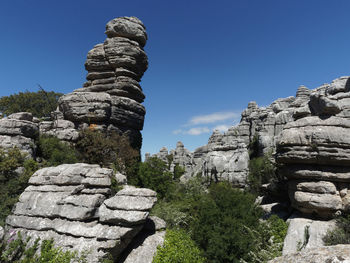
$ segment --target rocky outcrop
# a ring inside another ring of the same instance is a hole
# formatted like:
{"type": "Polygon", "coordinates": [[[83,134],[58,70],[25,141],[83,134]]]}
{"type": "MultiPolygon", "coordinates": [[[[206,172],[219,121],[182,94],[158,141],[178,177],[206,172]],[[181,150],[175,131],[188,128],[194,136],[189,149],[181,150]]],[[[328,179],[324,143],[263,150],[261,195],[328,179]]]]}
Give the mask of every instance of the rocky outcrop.
{"type": "Polygon", "coordinates": [[[305,214],[311,214],[326,218],[331,217],[337,213],[350,211],[349,201],[350,165],[349,159],[350,153],[350,139],[349,135],[350,129],[348,103],[350,102],[349,77],[342,77],[334,81],[328,85],[324,85],[314,90],[310,96],[310,100],[308,106],[312,116],[303,117],[285,125],[278,144],[277,151],[276,160],[280,166],[279,173],[288,179],[289,196],[292,203],[293,207],[305,214]]]}
{"type": "Polygon", "coordinates": [[[66,164],[55,167],[44,168],[35,172],[29,181],[29,185],[20,196],[12,214],[6,218],[6,238],[10,237],[11,233],[20,231],[24,237],[29,236],[34,240],[38,237],[42,240],[47,239],[53,239],[56,245],[66,249],[73,249],[80,252],[89,251],[88,262],[96,262],[109,251],[116,260],[141,230],[146,222],[150,210],[156,201],[156,193],[151,190],[126,186],[114,196],[111,196],[111,179],[113,175],[113,170],[100,167],[96,165],[77,163],[79,164],[66,164]]]}
{"type": "Polygon", "coordinates": [[[0,119],[0,147],[6,149],[17,147],[20,150],[25,153],[30,157],[35,155],[35,151],[36,149],[35,144],[35,140],[39,134],[39,128],[37,123],[33,122],[33,117],[31,113],[25,112],[19,112],[21,113],[16,113],[4,118],[0,119]]]}
{"type": "Polygon", "coordinates": [[[296,263],[294,262],[301,263],[319,262],[332,263],[346,263],[350,262],[350,245],[335,245],[337,246],[332,246],[313,248],[307,249],[300,252],[290,254],[275,258],[268,263],[296,263]]]}
{"type": "Polygon", "coordinates": [[[283,251],[283,255],[297,252],[301,250],[320,247],[324,245],[323,239],[327,232],[334,229],[336,225],[335,220],[327,221],[316,220],[302,217],[302,216],[297,214],[293,214],[287,221],[288,225],[289,223],[287,234],[284,240],[283,251]]]}
{"type": "Polygon", "coordinates": [[[74,141],[76,138],[76,134],[74,130],[68,130],[74,128],[83,129],[89,127],[106,131],[114,131],[128,136],[132,145],[140,150],[142,139],[140,131],[142,130],[144,121],[145,109],[142,103],[145,97],[139,83],[148,66],[147,56],[143,49],[147,39],[147,35],[144,26],[140,20],[134,17],[121,17],[109,21],[106,26],[106,32],[107,38],[103,43],[96,45],[93,49],[88,52],[87,59],[85,63],[85,67],[88,73],[83,87],[63,96],[59,100],[59,108],[55,115],[60,116],[67,122],[51,123],[46,123],[42,125],[42,131],[56,133],[61,139],[74,141]],[[62,131],[62,125],[70,126],[63,133],[62,131]],[[56,128],[49,128],[50,124],[56,128]],[[73,123],[74,127],[70,124],[73,123]]]}
{"type": "Polygon", "coordinates": [[[165,232],[166,225],[165,221],[157,217],[151,216],[146,223],[144,228],[134,239],[133,244],[126,250],[127,254],[126,258],[123,258],[118,262],[123,263],[152,263],[154,257],[157,251],[158,246],[162,246],[164,242],[165,238],[166,230],[165,232]]]}

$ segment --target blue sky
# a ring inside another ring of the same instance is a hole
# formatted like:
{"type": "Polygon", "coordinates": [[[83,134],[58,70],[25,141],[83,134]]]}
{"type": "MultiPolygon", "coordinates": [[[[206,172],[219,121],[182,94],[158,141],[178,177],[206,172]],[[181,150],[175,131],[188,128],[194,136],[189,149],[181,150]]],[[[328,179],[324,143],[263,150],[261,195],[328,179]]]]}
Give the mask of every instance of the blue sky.
{"type": "Polygon", "coordinates": [[[222,129],[239,122],[240,113],[252,99],[260,105],[267,105],[277,98],[294,95],[299,85],[314,88],[337,77],[350,74],[350,0],[329,1],[321,0],[263,0],[173,1],[151,0],[129,1],[51,0],[5,0],[1,2],[0,17],[0,30],[1,34],[0,49],[0,97],[24,90],[38,91],[38,83],[47,90],[67,93],[81,87],[87,75],[83,65],[88,51],[96,44],[105,41],[104,26],[110,19],[121,16],[138,16],[147,27],[149,39],[145,49],[149,58],[149,68],[141,82],[146,98],[144,105],[147,111],[143,133],[143,152],[156,153],[163,145],[173,149],[179,139],[191,150],[206,143],[214,127],[222,129]]]}

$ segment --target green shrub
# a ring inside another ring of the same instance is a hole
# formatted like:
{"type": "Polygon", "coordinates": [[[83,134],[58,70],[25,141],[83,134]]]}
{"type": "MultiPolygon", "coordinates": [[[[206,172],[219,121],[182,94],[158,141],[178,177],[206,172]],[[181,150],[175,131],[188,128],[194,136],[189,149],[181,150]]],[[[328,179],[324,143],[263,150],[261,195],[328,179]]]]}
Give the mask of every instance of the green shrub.
{"type": "Polygon", "coordinates": [[[167,230],[166,236],[165,238],[164,245],[158,248],[156,255],[153,260],[153,263],[204,263],[205,259],[202,257],[199,249],[195,243],[191,238],[189,234],[182,230],[167,230]]]}
{"type": "Polygon", "coordinates": [[[261,215],[261,211],[254,205],[255,197],[250,194],[237,189],[233,189],[228,183],[218,183],[209,187],[209,194],[202,196],[195,205],[196,209],[193,213],[194,219],[191,226],[192,234],[193,238],[199,246],[204,252],[204,256],[211,262],[239,262],[240,259],[247,259],[248,253],[254,249],[254,235],[251,233],[259,230],[259,219],[261,215]]]}
{"type": "Polygon", "coordinates": [[[251,235],[255,237],[251,240],[254,245],[253,250],[249,252],[247,258],[246,256],[246,261],[241,260],[244,262],[255,263],[266,262],[274,258],[282,255],[282,252],[284,239],[287,233],[288,224],[281,219],[277,215],[273,215],[267,220],[261,222],[259,227],[257,230],[251,231],[251,235]]]}
{"type": "Polygon", "coordinates": [[[0,98],[0,111],[2,114],[9,115],[13,113],[20,112],[31,112],[35,116],[40,118],[43,117],[49,117],[51,112],[55,110],[57,107],[59,97],[63,95],[60,93],[39,91],[37,92],[31,92],[28,91],[24,92],[19,92],[18,94],[14,94],[9,96],[5,96],[0,98]]]}
{"type": "Polygon", "coordinates": [[[165,197],[157,202],[151,213],[165,220],[168,228],[181,228],[189,230],[190,223],[193,218],[192,215],[194,209],[197,201],[206,193],[206,186],[203,181],[203,177],[194,177],[187,181],[186,183],[176,182],[169,187],[165,197]]]}
{"type": "Polygon", "coordinates": [[[76,150],[71,146],[67,143],[60,141],[57,137],[45,135],[39,136],[38,147],[38,156],[42,157],[44,161],[44,166],[56,166],[61,164],[70,163],[75,163],[79,162],[78,156],[76,150]]]}
{"type": "Polygon", "coordinates": [[[251,192],[255,194],[260,194],[260,189],[262,184],[279,181],[279,179],[277,178],[275,165],[271,162],[271,154],[266,154],[263,156],[254,158],[249,161],[249,170],[248,181],[249,187],[251,192]]]}
{"type": "Polygon", "coordinates": [[[324,242],[326,246],[341,244],[350,244],[350,215],[349,215],[342,217],[338,217],[336,220],[336,228],[329,230],[326,234],[323,239],[324,242]]]}
{"type": "Polygon", "coordinates": [[[5,218],[9,215],[11,211],[13,206],[17,201],[19,196],[24,190],[27,186],[28,181],[30,177],[38,168],[38,164],[32,159],[26,159],[26,155],[22,153],[16,148],[6,150],[0,149],[0,200],[1,198],[0,207],[0,225],[4,225],[5,218]],[[17,170],[21,167],[24,168],[21,170],[17,170]]]}
{"type": "Polygon", "coordinates": [[[168,169],[167,164],[163,161],[156,157],[151,157],[146,161],[139,164],[138,174],[138,186],[149,188],[157,192],[159,198],[163,198],[166,194],[173,183],[173,175],[168,169]]]}
{"type": "Polygon", "coordinates": [[[80,137],[76,144],[76,148],[84,162],[95,164],[99,164],[105,167],[109,167],[114,166],[119,171],[128,175],[136,173],[137,168],[136,163],[139,162],[140,156],[138,150],[131,147],[128,137],[119,135],[115,132],[105,133],[92,129],[87,129],[81,132],[80,137]]]}
{"type": "Polygon", "coordinates": [[[10,243],[6,244],[2,243],[0,246],[0,258],[2,263],[8,263],[12,262],[17,263],[69,263],[73,262],[82,263],[87,263],[85,254],[78,256],[78,253],[75,251],[64,251],[60,248],[54,247],[53,240],[43,240],[40,246],[40,239],[36,239],[31,245],[30,240],[31,238],[29,237],[24,240],[20,232],[17,233],[17,238],[7,241],[10,243]]]}

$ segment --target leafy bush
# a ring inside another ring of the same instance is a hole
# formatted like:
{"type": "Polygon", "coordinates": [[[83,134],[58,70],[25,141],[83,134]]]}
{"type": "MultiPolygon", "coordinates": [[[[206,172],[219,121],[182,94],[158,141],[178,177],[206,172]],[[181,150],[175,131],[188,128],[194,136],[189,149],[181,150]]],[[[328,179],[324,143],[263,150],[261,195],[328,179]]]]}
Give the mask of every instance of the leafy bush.
{"type": "Polygon", "coordinates": [[[31,92],[27,91],[25,92],[19,92],[18,94],[14,94],[9,96],[5,96],[0,98],[0,111],[2,114],[9,115],[13,113],[20,112],[31,112],[34,116],[39,117],[49,117],[51,112],[57,108],[57,104],[59,97],[63,95],[60,93],[39,91],[37,92],[31,92]]]}
{"type": "Polygon", "coordinates": [[[44,166],[55,166],[66,163],[77,163],[79,160],[77,151],[71,146],[67,143],[60,141],[57,137],[51,136],[43,135],[39,137],[38,146],[38,155],[44,159],[44,166]]]}
{"type": "Polygon", "coordinates": [[[205,259],[201,256],[201,252],[197,246],[191,238],[185,231],[181,230],[168,230],[165,238],[164,245],[158,248],[156,255],[153,260],[153,263],[200,263],[205,262],[205,259]]]}
{"type": "Polygon", "coordinates": [[[350,244],[350,215],[349,215],[342,217],[338,217],[336,220],[336,228],[328,231],[326,235],[324,236],[323,240],[326,246],[341,244],[350,244]]]}
{"type": "Polygon", "coordinates": [[[195,218],[192,223],[193,238],[204,252],[204,256],[211,262],[237,262],[242,258],[246,258],[249,251],[254,250],[254,245],[252,241],[254,237],[250,232],[258,230],[259,224],[259,219],[262,213],[254,204],[255,197],[250,194],[237,189],[233,189],[228,183],[219,183],[210,186],[208,195],[203,195],[197,203],[196,208],[197,212],[194,215],[195,218]]]}
{"type": "Polygon", "coordinates": [[[38,164],[32,159],[26,159],[26,156],[16,148],[6,150],[0,149],[0,197],[1,201],[0,206],[0,225],[4,225],[5,218],[9,215],[11,211],[13,206],[17,201],[19,196],[24,190],[30,177],[38,168],[38,164]],[[24,169],[20,169],[21,166],[24,169]]]}
{"type": "MultiPolygon", "coordinates": [[[[255,231],[251,231],[251,233],[254,238],[252,241],[254,245],[254,249],[247,254],[246,262],[253,263],[267,262],[269,260],[282,255],[282,252],[284,239],[287,233],[288,224],[281,219],[277,215],[273,215],[267,220],[261,222],[259,228],[255,231]]],[[[245,262],[243,259],[241,262],[245,262]]]]}
{"type": "Polygon", "coordinates": [[[128,175],[136,173],[137,167],[135,164],[139,161],[140,156],[138,151],[130,146],[129,139],[125,136],[120,135],[115,132],[111,132],[107,134],[93,129],[87,129],[80,133],[80,138],[76,144],[76,148],[80,154],[81,158],[84,162],[95,164],[99,164],[106,167],[114,166],[117,170],[128,175]]]}
{"type": "Polygon", "coordinates": [[[156,191],[158,195],[158,197],[163,198],[166,194],[173,183],[173,174],[169,171],[166,163],[160,159],[156,157],[151,157],[146,161],[139,164],[138,172],[137,185],[143,187],[149,188],[156,191]]]}
{"type": "Polygon", "coordinates": [[[250,189],[252,193],[259,194],[260,192],[261,185],[266,183],[275,182],[279,181],[279,179],[277,178],[275,165],[271,162],[271,154],[266,154],[263,156],[254,158],[249,161],[249,169],[248,182],[250,189]]]}
{"type": "Polygon", "coordinates": [[[2,243],[0,246],[0,256],[1,262],[6,263],[12,262],[23,263],[69,263],[73,262],[82,263],[87,263],[86,259],[86,255],[77,256],[79,254],[75,251],[64,251],[60,248],[54,247],[53,240],[43,240],[41,246],[39,245],[40,239],[36,239],[31,245],[30,242],[30,237],[24,240],[20,232],[17,233],[17,239],[9,240],[9,244],[2,243]],[[40,246],[40,252],[38,251],[40,246]]]}

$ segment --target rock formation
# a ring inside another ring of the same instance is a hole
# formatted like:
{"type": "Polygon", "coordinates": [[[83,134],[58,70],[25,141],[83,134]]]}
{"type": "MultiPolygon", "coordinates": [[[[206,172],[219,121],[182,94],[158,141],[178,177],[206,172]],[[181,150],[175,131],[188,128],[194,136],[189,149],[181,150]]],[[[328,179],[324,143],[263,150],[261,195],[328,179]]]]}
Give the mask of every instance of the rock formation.
{"type": "Polygon", "coordinates": [[[24,237],[31,236],[34,241],[38,236],[41,240],[48,239],[53,239],[56,245],[64,248],[78,250],[79,252],[88,251],[88,262],[97,262],[109,251],[116,260],[142,229],[148,218],[149,211],[157,200],[155,192],[148,189],[126,186],[115,195],[111,197],[111,178],[113,174],[113,170],[94,165],[77,163],[79,164],[66,164],[55,167],[44,168],[35,172],[29,181],[29,185],[21,195],[11,215],[7,217],[5,239],[10,238],[13,233],[20,231],[24,237]]]}
{"type": "Polygon", "coordinates": [[[277,148],[276,160],[280,166],[279,173],[288,178],[289,194],[293,207],[305,214],[312,214],[326,218],[331,217],[336,213],[350,211],[350,204],[349,206],[350,194],[348,191],[350,184],[350,163],[349,159],[350,149],[350,124],[349,120],[350,116],[349,110],[350,94],[350,82],[348,76],[334,80],[331,84],[322,86],[311,93],[310,100],[308,104],[310,115],[296,120],[285,125],[277,148]]]}
{"type": "Polygon", "coordinates": [[[39,134],[39,128],[38,123],[33,122],[33,117],[31,113],[23,112],[15,113],[5,118],[0,119],[0,148],[7,149],[16,147],[23,152],[28,154],[28,156],[34,156],[36,148],[35,145],[35,140],[39,134]]]}
{"type": "MultiPolygon", "coordinates": [[[[106,32],[107,38],[104,43],[98,44],[88,52],[87,59],[85,63],[85,67],[88,73],[83,87],[63,96],[59,100],[59,107],[55,114],[59,119],[63,119],[71,122],[64,122],[56,123],[56,131],[62,130],[62,127],[83,129],[89,127],[105,131],[115,131],[121,134],[127,135],[130,139],[132,145],[140,150],[142,139],[140,132],[143,128],[145,109],[142,103],[145,97],[139,83],[148,66],[147,56],[143,49],[146,43],[147,35],[144,26],[140,20],[134,17],[121,17],[109,21],[106,26],[106,32]]],[[[58,133],[65,140],[69,139],[74,140],[76,136],[73,130],[64,134],[58,133]]],[[[48,131],[50,125],[55,126],[55,124],[46,123],[42,126],[42,130],[48,131]]]]}

